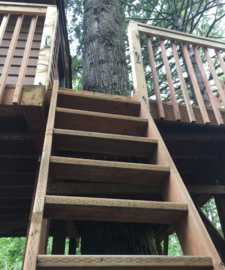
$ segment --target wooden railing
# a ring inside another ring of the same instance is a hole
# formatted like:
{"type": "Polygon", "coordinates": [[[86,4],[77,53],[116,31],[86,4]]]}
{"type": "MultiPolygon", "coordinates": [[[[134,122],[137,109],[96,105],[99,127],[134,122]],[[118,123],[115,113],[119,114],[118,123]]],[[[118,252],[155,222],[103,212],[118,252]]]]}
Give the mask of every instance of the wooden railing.
{"type": "Polygon", "coordinates": [[[211,39],[192,35],[181,32],[175,31],[134,22],[130,22],[128,28],[129,42],[134,85],[135,91],[139,91],[142,95],[146,102],[146,104],[149,108],[148,96],[143,65],[139,34],[146,35],[147,41],[147,45],[156,99],[158,110],[159,118],[164,120],[165,116],[158,80],[151,37],[155,37],[159,39],[160,46],[167,79],[175,121],[181,121],[181,116],[175,90],[165,46],[164,40],[169,40],[170,42],[177,71],[190,122],[191,123],[196,121],[183,73],[180,63],[178,54],[175,42],[179,42],[181,45],[183,53],[190,76],[204,124],[209,124],[210,122],[206,107],[203,100],[202,96],[195,74],[186,44],[191,44],[193,49],[194,54],[209,97],[214,114],[218,124],[219,125],[225,124],[224,123],[220,110],[221,106],[220,101],[225,107],[225,94],[213,63],[209,53],[208,48],[214,49],[221,68],[225,75],[225,64],[219,51],[225,51],[225,43],[223,42],[211,39]],[[218,91],[217,98],[213,93],[202,61],[200,55],[198,46],[202,47],[206,59],[218,91]]]}
{"type": "Polygon", "coordinates": [[[5,56],[0,56],[0,57],[5,58],[4,65],[2,69],[0,80],[0,104],[1,104],[6,84],[10,77],[10,70],[15,56],[17,58],[17,51],[23,54],[18,56],[23,58],[17,61],[17,66],[19,62],[19,71],[14,71],[15,75],[17,76],[15,84],[15,90],[12,102],[14,104],[19,104],[21,99],[23,86],[25,84],[32,84],[30,83],[25,83],[25,76],[28,70],[27,68],[30,60],[33,62],[31,67],[35,67],[35,74],[32,73],[33,85],[43,85],[47,88],[53,80],[54,74],[57,73],[54,54],[57,50],[58,40],[56,40],[57,34],[57,23],[58,15],[56,6],[51,6],[35,4],[4,2],[0,2],[0,15],[3,14],[3,16],[0,28],[0,46],[4,42],[8,45],[8,36],[11,37],[9,42],[8,51],[5,56]],[[40,40],[41,44],[38,51],[36,47],[34,52],[32,55],[32,48],[37,38],[34,40],[36,28],[40,28],[38,33],[39,37],[41,34],[40,40]],[[44,17],[44,27],[37,27],[38,18],[39,16],[44,17]],[[11,17],[16,17],[16,23],[12,26],[10,23],[11,17]],[[27,25],[23,23],[28,20],[28,16],[32,17],[27,30],[27,25]],[[22,51],[16,50],[19,44],[20,50],[22,47],[22,51]],[[26,37],[26,42],[24,43],[24,37],[26,37]],[[21,36],[23,41],[21,43],[21,36]],[[33,61],[35,58],[37,61],[33,61]]]}

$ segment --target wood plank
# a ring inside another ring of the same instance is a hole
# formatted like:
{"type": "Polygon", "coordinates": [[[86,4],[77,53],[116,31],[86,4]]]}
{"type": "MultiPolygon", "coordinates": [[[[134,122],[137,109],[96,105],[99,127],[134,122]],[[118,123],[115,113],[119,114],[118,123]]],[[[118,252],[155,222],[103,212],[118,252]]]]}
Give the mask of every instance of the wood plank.
{"type": "Polygon", "coordinates": [[[0,234],[2,234],[15,229],[20,228],[27,225],[28,223],[29,218],[27,217],[23,217],[25,218],[18,219],[12,222],[0,226],[0,234]]]}
{"type": "Polygon", "coordinates": [[[164,185],[161,185],[162,191],[162,195],[165,201],[174,202],[186,203],[188,206],[188,215],[174,223],[174,226],[177,234],[184,254],[187,255],[206,256],[211,256],[214,264],[214,269],[219,270],[223,270],[223,265],[220,264],[221,262],[220,258],[204,225],[198,213],[194,204],[191,199],[189,194],[186,188],[168,151],[151,115],[145,107],[145,105],[138,93],[135,93],[134,100],[138,100],[142,102],[141,108],[140,117],[146,117],[149,122],[149,126],[148,130],[147,137],[154,138],[158,138],[158,147],[157,164],[161,166],[162,165],[169,165],[171,171],[169,181],[164,183],[164,185]]]}
{"type": "Polygon", "coordinates": [[[65,253],[65,247],[67,231],[67,221],[65,220],[55,220],[54,223],[54,231],[52,247],[52,255],[64,255],[65,253]]]}
{"type": "Polygon", "coordinates": [[[100,96],[93,93],[92,95],[88,95],[81,93],[75,90],[71,91],[59,90],[58,104],[56,105],[59,107],[80,110],[84,110],[88,111],[104,113],[115,114],[130,116],[138,116],[140,108],[140,103],[127,99],[122,99],[118,96],[100,96]]]}
{"type": "Polygon", "coordinates": [[[174,41],[171,41],[171,46],[173,51],[173,55],[175,60],[177,70],[180,82],[183,95],[185,102],[185,103],[187,110],[190,122],[191,123],[195,123],[196,121],[196,119],[193,110],[190,100],[189,95],[186,84],[184,79],[183,74],[179,60],[179,59],[175,43],[174,41]]]}
{"type": "Polygon", "coordinates": [[[171,74],[168,60],[166,52],[165,44],[163,39],[159,39],[162,55],[165,69],[166,73],[167,80],[169,88],[171,100],[172,103],[175,120],[176,121],[180,121],[181,119],[181,117],[178,104],[177,101],[176,94],[175,96],[175,91],[171,74]]]}
{"type": "Polygon", "coordinates": [[[65,129],[85,131],[96,132],[125,135],[136,136],[143,136],[145,131],[147,127],[147,123],[146,119],[143,119],[135,117],[117,115],[85,111],[60,108],[56,108],[56,117],[55,128],[60,129],[65,129]]]}
{"type": "Polygon", "coordinates": [[[45,197],[45,205],[44,216],[51,219],[78,220],[108,221],[119,222],[151,223],[171,224],[187,213],[188,209],[186,204],[159,202],[140,201],[130,200],[107,199],[80,197],[47,196],[45,197]]]}
{"type": "Polygon", "coordinates": [[[225,195],[223,194],[224,195],[220,194],[222,195],[217,195],[215,196],[215,200],[217,208],[217,210],[219,215],[221,226],[223,231],[224,239],[225,237],[225,195]]]}
{"type": "Polygon", "coordinates": [[[0,7],[5,6],[11,6],[13,8],[16,6],[21,7],[25,7],[23,6],[29,7],[44,8],[46,8],[50,5],[43,4],[27,3],[11,2],[9,2],[1,1],[0,7]]]}
{"type": "Polygon", "coordinates": [[[182,43],[181,44],[183,52],[190,75],[195,93],[202,116],[204,124],[209,124],[210,122],[204,102],[202,98],[201,92],[195,74],[187,48],[186,44],[182,43]]]}
{"type": "Polygon", "coordinates": [[[131,63],[133,78],[134,91],[139,91],[144,99],[147,106],[150,111],[150,109],[148,99],[148,93],[145,78],[144,70],[143,61],[139,36],[137,24],[131,21],[128,25],[128,33],[129,45],[130,51],[131,63]]]}
{"type": "MultiPolygon", "coordinates": [[[[15,51],[13,57],[23,57],[24,53],[24,49],[15,49],[15,51]]],[[[38,58],[39,52],[39,50],[36,50],[32,49],[30,55],[30,57],[34,58],[38,58]]],[[[8,48],[4,48],[0,50],[0,55],[1,57],[5,57],[7,54],[9,50],[8,48]]]]}
{"type": "Polygon", "coordinates": [[[24,16],[25,15],[19,15],[17,20],[14,32],[10,45],[9,49],[4,66],[4,67],[0,80],[0,105],[2,100],[3,94],[7,80],[9,69],[11,65],[11,64],[15,49],[19,34],[22,24],[24,16]]]}
{"type": "Polygon", "coordinates": [[[154,90],[155,92],[157,105],[159,117],[160,119],[164,119],[165,117],[165,115],[162,103],[161,94],[160,92],[158,80],[157,73],[155,65],[155,63],[153,51],[151,40],[151,38],[147,36],[147,44],[149,59],[152,73],[152,77],[154,86],[154,90]]]}
{"type": "Polygon", "coordinates": [[[35,172],[29,174],[23,173],[25,174],[1,174],[0,181],[0,188],[15,187],[21,187],[25,188],[26,187],[32,187],[34,186],[35,176],[35,172]]]}
{"type": "Polygon", "coordinates": [[[139,256],[131,255],[79,255],[55,256],[52,255],[48,256],[38,256],[37,261],[37,269],[46,269],[53,268],[58,270],[75,268],[80,270],[82,269],[86,270],[89,268],[98,269],[100,268],[104,270],[107,269],[118,269],[131,268],[135,270],[142,268],[154,269],[161,270],[171,269],[180,270],[186,270],[190,269],[195,270],[208,270],[212,268],[212,261],[210,257],[190,256],[161,256],[137,255],[139,256]]]}
{"type": "MultiPolygon", "coordinates": [[[[22,62],[22,57],[18,57],[20,58],[13,58],[12,61],[11,65],[12,71],[11,73],[9,69],[9,74],[12,75],[17,75],[18,72],[14,69],[12,68],[16,68],[12,66],[20,66],[22,62]]],[[[33,67],[36,71],[36,67],[38,60],[39,59],[31,58],[28,61],[28,67],[33,67]]],[[[1,65],[5,66],[4,65],[6,59],[5,55],[3,58],[3,55],[0,59],[0,65],[1,65]]],[[[34,74],[28,73],[28,75],[32,75],[34,74]]],[[[0,68],[2,68],[1,66],[0,68]]]]}
{"type": "Polygon", "coordinates": [[[4,4],[0,3],[0,14],[15,14],[22,15],[20,14],[26,15],[30,15],[45,16],[47,12],[47,8],[45,7],[37,7],[39,8],[33,7],[28,7],[24,5],[25,6],[9,6],[8,3],[3,5],[4,4]]]}
{"type": "Polygon", "coordinates": [[[26,45],[23,58],[20,69],[19,75],[17,81],[13,99],[13,104],[15,105],[19,105],[22,95],[22,89],[24,82],[26,71],[30,54],[32,44],[35,30],[38,18],[38,16],[33,16],[31,21],[30,28],[26,45]]]}
{"type": "Polygon", "coordinates": [[[224,122],[221,115],[218,104],[216,101],[215,97],[212,90],[209,82],[208,79],[207,75],[202,62],[198,49],[196,46],[192,46],[200,72],[206,89],[208,95],[214,112],[215,116],[217,120],[218,125],[220,125],[224,124],[224,122]]]}
{"type": "Polygon", "coordinates": [[[36,157],[37,159],[38,155],[35,145],[33,141],[14,141],[10,140],[8,141],[0,140],[0,157],[36,157]]]}
{"type": "Polygon", "coordinates": [[[223,59],[219,51],[217,50],[215,50],[215,53],[220,64],[220,66],[224,74],[225,74],[225,64],[223,59]]]}
{"type": "Polygon", "coordinates": [[[4,38],[6,28],[10,17],[10,14],[6,14],[8,15],[4,15],[4,16],[1,23],[0,30],[0,45],[2,44],[3,36],[4,38]]]}
{"type": "Polygon", "coordinates": [[[94,160],[69,158],[59,157],[51,157],[51,161],[49,175],[54,178],[75,180],[92,181],[105,182],[124,183],[137,184],[158,185],[164,180],[168,177],[170,170],[168,166],[161,166],[118,162],[102,161],[94,160]]]}
{"type": "MultiPolygon", "coordinates": [[[[19,45],[21,41],[26,41],[28,37],[28,33],[23,33],[21,32],[19,35],[18,39],[18,43],[19,45]]],[[[35,33],[33,40],[36,43],[34,43],[35,45],[39,43],[40,41],[41,43],[42,34],[38,33],[35,33]]],[[[13,33],[9,32],[6,31],[4,37],[4,41],[10,41],[12,38],[13,33]]],[[[39,45],[38,50],[40,47],[39,45]]],[[[22,30],[22,28],[20,29],[22,30]]],[[[22,44],[21,45],[22,47],[22,44]]]]}
{"type": "Polygon", "coordinates": [[[46,86],[46,90],[47,88],[49,80],[50,72],[51,65],[53,56],[54,46],[53,41],[54,43],[56,33],[57,19],[58,16],[57,11],[57,7],[52,6],[47,8],[46,18],[45,20],[40,50],[39,54],[39,58],[37,68],[34,84],[35,85],[39,85],[40,83],[45,86],[46,86]],[[50,36],[47,40],[47,45],[50,47],[44,47],[44,45],[46,40],[46,36],[50,36]]]}
{"type": "Polygon", "coordinates": [[[58,129],[54,129],[53,145],[54,149],[59,150],[73,151],[80,152],[102,153],[116,155],[125,156],[142,157],[146,157],[150,158],[156,149],[157,147],[157,140],[152,140],[148,138],[138,137],[119,135],[99,133],[79,131],[64,130],[58,129]]]}
{"type": "MultiPolygon", "coordinates": [[[[8,75],[11,76],[15,77],[19,75],[20,68],[19,67],[15,67],[11,65],[11,67],[10,67],[8,75]]],[[[25,71],[25,75],[28,76],[35,76],[36,68],[32,67],[28,67],[25,71]]],[[[0,66],[0,74],[2,74],[3,66],[0,66]]],[[[22,62],[21,60],[20,62],[22,62]]]]}
{"type": "MultiPolygon", "coordinates": [[[[20,41],[19,38],[21,36],[21,32],[20,34],[16,45],[16,49],[24,49],[26,46],[26,42],[29,36],[28,34],[27,37],[25,41],[20,41]]],[[[4,35],[4,39],[1,44],[0,49],[9,48],[10,44],[10,40],[6,40],[4,35]]],[[[40,45],[41,41],[37,42],[36,43],[33,39],[32,41],[31,48],[31,49],[35,50],[34,49],[38,50],[40,49],[40,45]]],[[[35,32],[35,29],[34,30],[35,32]]]]}
{"type": "Polygon", "coordinates": [[[45,255],[47,254],[47,250],[49,234],[50,224],[50,220],[48,219],[43,219],[42,221],[42,225],[40,241],[39,250],[38,254],[41,255],[45,255]]]}

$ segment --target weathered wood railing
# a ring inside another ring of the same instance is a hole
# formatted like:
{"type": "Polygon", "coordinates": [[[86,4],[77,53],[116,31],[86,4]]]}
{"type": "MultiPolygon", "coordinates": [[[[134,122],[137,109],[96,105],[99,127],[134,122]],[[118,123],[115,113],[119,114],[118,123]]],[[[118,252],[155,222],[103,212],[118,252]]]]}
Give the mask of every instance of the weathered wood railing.
{"type": "Polygon", "coordinates": [[[0,2],[0,14],[2,18],[0,29],[0,41],[1,51],[4,46],[9,50],[5,55],[1,54],[0,58],[4,61],[4,65],[2,69],[0,80],[0,104],[1,104],[6,84],[9,83],[12,67],[14,57],[18,58],[18,51],[19,53],[19,61],[17,58],[16,65],[19,66],[19,71],[15,67],[13,75],[16,75],[15,88],[14,96],[12,102],[14,104],[19,104],[22,96],[22,89],[24,84],[42,85],[46,87],[53,84],[54,76],[57,72],[57,66],[56,61],[58,41],[57,24],[58,15],[56,6],[51,6],[35,4],[2,2],[0,2]],[[44,17],[44,27],[37,27],[38,18],[39,16],[44,17]],[[32,67],[35,67],[35,71],[29,72],[28,67],[29,61],[32,62],[32,67]],[[25,76],[28,72],[30,78],[26,84],[25,76]],[[16,21],[14,25],[10,24],[12,20],[16,21]],[[35,32],[36,28],[40,28],[36,34],[35,32]],[[27,21],[30,22],[27,28],[27,21]],[[32,47],[35,50],[32,52],[32,47]],[[17,50],[18,48],[23,50],[17,50]]]}
{"type": "Polygon", "coordinates": [[[197,63],[207,91],[218,125],[222,125],[224,123],[220,110],[221,106],[220,101],[225,107],[225,94],[213,63],[209,53],[208,48],[214,49],[221,68],[225,75],[225,65],[222,57],[219,51],[225,51],[225,43],[223,42],[211,39],[192,35],[181,32],[175,31],[134,22],[130,22],[128,28],[129,41],[133,76],[134,86],[135,91],[139,91],[145,99],[147,107],[149,106],[147,88],[145,79],[144,68],[142,61],[141,44],[140,46],[139,34],[146,35],[147,41],[147,45],[155,93],[158,110],[159,118],[164,119],[165,115],[160,91],[151,39],[151,37],[155,37],[159,39],[160,46],[170,93],[171,102],[173,107],[174,117],[176,121],[181,121],[181,116],[175,91],[165,45],[163,40],[168,40],[170,41],[178,75],[190,122],[191,123],[196,121],[192,106],[180,63],[175,41],[179,42],[181,45],[183,53],[190,76],[204,124],[209,124],[210,122],[206,107],[204,103],[198,83],[195,74],[186,44],[191,44],[196,58],[197,63]],[[214,95],[207,77],[207,74],[200,56],[198,46],[202,47],[206,59],[218,91],[217,97],[214,95]]]}

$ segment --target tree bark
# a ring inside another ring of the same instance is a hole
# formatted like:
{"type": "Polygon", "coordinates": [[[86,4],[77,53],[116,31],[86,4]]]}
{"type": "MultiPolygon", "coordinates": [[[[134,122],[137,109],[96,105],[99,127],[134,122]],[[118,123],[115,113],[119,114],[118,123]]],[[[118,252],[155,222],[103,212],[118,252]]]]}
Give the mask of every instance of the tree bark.
{"type": "MultiPolygon", "coordinates": [[[[125,54],[125,44],[123,40],[122,18],[120,14],[119,0],[84,0],[84,39],[83,62],[83,89],[85,90],[110,94],[114,94],[129,95],[130,93],[127,68],[125,54]]],[[[121,254],[157,254],[155,246],[154,236],[152,228],[150,224],[130,223],[100,222],[90,221],[83,221],[81,224],[82,235],[81,242],[81,254],[106,254],[110,255],[121,254]]]]}

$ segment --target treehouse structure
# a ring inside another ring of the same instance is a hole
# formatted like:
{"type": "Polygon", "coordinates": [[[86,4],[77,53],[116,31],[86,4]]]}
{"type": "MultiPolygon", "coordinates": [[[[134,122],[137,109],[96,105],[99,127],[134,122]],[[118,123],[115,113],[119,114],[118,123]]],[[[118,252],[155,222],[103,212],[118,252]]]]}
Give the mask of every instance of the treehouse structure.
{"type": "Polygon", "coordinates": [[[134,97],[115,96],[71,89],[70,58],[63,1],[59,0],[48,1],[0,2],[0,124],[0,183],[1,187],[0,214],[0,237],[27,237],[23,270],[46,269],[129,269],[194,269],[224,269],[225,255],[225,238],[202,211],[201,207],[211,198],[215,198],[223,232],[225,232],[225,131],[225,108],[225,95],[207,48],[215,50],[221,67],[225,74],[225,66],[220,52],[225,50],[225,43],[218,41],[142,24],[130,22],[128,29],[134,84],[134,97]],[[76,246],[79,241],[82,220],[149,223],[153,224],[158,252],[158,256],[138,255],[76,255],[76,246]],[[159,88],[150,36],[159,38],[171,98],[171,102],[163,102],[159,88]],[[139,35],[146,35],[156,100],[148,101],[139,35]],[[170,40],[183,93],[185,104],[178,104],[164,43],[165,39],[170,40]],[[178,56],[175,41],[181,44],[198,102],[198,107],[191,104],[178,56]],[[211,103],[211,107],[205,107],[195,76],[187,48],[187,43],[192,45],[211,103]],[[185,256],[168,256],[168,236],[176,231],[185,256]],[[219,93],[214,95],[208,81],[199,53],[198,47],[202,47],[219,93]],[[46,255],[47,240],[49,236],[53,236],[53,244],[52,255],[46,255]],[[65,238],[70,238],[69,256],[65,256],[65,238]],[[160,247],[164,240],[164,250],[160,247]]]}

